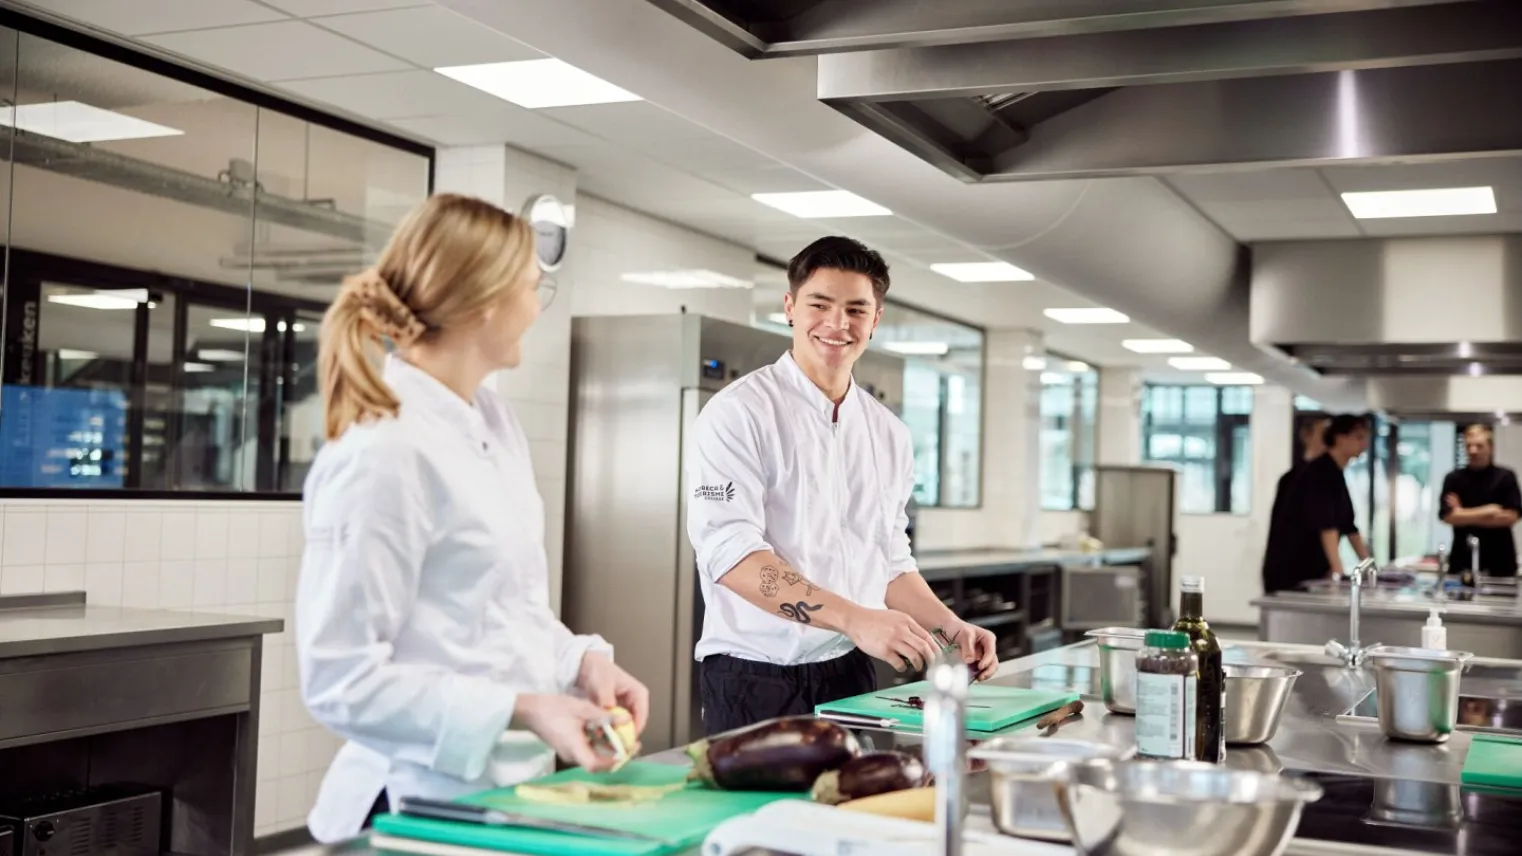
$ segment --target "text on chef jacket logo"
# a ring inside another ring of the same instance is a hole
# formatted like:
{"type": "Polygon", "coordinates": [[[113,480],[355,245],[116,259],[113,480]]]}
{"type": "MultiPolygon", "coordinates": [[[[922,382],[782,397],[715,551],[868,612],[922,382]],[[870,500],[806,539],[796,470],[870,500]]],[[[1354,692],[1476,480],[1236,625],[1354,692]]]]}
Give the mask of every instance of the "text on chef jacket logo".
{"type": "Polygon", "coordinates": [[[734,500],[735,492],[733,481],[723,485],[699,485],[694,492],[694,498],[728,502],[734,500]]]}

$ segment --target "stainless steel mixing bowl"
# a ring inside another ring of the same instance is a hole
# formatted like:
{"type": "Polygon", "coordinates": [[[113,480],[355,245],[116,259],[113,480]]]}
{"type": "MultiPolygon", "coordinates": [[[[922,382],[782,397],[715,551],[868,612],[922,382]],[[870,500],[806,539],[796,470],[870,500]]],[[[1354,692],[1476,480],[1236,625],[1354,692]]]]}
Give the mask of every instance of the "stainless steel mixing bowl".
{"type": "Polygon", "coordinates": [[[994,739],[968,751],[969,757],[986,761],[989,770],[992,816],[996,827],[1005,834],[1028,838],[1065,842],[1069,840],[1069,831],[1057,804],[1057,784],[1066,779],[1066,769],[1069,764],[1099,758],[1122,760],[1134,754],[1134,747],[1122,748],[1092,741],[1020,735],[994,739]]]}
{"type": "Polygon", "coordinates": [[[1286,776],[1230,769],[1200,762],[1148,762],[1096,760],[1068,765],[1065,783],[1058,787],[1058,800],[1078,852],[1087,856],[1278,856],[1293,837],[1304,805],[1321,798],[1323,788],[1311,782],[1286,776]]]}
{"type": "Polygon", "coordinates": [[[1391,646],[1377,646],[1366,651],[1365,662],[1374,671],[1380,729],[1388,737],[1409,741],[1435,743],[1447,741],[1457,724],[1460,678],[1471,653],[1391,646]]]}
{"type": "Polygon", "coordinates": [[[1224,726],[1227,744],[1260,744],[1270,741],[1277,730],[1281,714],[1291,694],[1296,681],[1303,674],[1300,670],[1288,667],[1226,663],[1224,667],[1226,695],[1224,715],[1224,726]]]}
{"type": "Polygon", "coordinates": [[[1087,637],[1096,638],[1099,655],[1102,698],[1107,709],[1115,713],[1134,715],[1135,711],[1136,654],[1144,645],[1145,629],[1108,627],[1085,632],[1087,637]]]}

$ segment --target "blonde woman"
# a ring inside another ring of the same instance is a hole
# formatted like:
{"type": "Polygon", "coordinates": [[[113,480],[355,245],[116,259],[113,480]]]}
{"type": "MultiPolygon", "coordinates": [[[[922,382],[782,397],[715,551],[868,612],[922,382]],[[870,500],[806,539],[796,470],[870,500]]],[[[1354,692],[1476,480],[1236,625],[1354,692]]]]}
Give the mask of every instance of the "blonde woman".
{"type": "Polygon", "coordinates": [[[523,431],[505,402],[482,384],[490,373],[519,365],[522,338],[542,311],[533,233],[526,222],[484,201],[441,194],[424,201],[399,227],[373,269],[347,280],[323,321],[318,357],[327,436],[304,486],[306,540],[294,619],[303,702],[316,720],[347,740],[331,764],[308,822],[314,837],[326,843],[357,835],[372,816],[406,795],[445,799],[551,772],[555,756],[593,770],[611,765],[589,745],[584,726],[616,705],[626,708],[642,731],[648,707],[647,689],[613,663],[611,648],[597,636],[575,636],[554,616],[549,603],[543,512],[523,431]],[[380,368],[375,360],[383,339],[395,346],[380,368]]]}

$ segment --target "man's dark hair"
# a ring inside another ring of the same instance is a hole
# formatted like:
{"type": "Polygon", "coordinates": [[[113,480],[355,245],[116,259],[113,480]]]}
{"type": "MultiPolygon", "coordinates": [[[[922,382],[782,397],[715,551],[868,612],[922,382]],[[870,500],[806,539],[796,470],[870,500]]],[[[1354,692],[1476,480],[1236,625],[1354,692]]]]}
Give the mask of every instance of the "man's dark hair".
{"type": "Polygon", "coordinates": [[[1325,429],[1323,436],[1323,442],[1329,448],[1334,446],[1338,437],[1351,434],[1360,429],[1368,429],[1369,421],[1365,416],[1352,414],[1340,414],[1333,417],[1325,429]]]}
{"type": "Polygon", "coordinates": [[[871,281],[875,296],[880,302],[888,291],[890,284],[889,268],[879,253],[851,238],[840,236],[828,236],[814,241],[791,259],[788,266],[789,287],[793,294],[820,269],[831,269],[866,275],[871,281]]]}

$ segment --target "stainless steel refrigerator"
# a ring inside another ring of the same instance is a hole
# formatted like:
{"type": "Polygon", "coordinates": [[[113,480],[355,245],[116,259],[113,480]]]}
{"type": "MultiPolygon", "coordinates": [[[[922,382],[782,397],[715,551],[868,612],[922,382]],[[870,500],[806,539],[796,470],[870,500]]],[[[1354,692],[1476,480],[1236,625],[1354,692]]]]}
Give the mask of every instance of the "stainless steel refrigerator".
{"type": "Polygon", "coordinates": [[[1172,467],[1097,465],[1095,469],[1095,499],[1090,521],[1091,534],[1109,549],[1149,547],[1151,555],[1141,566],[1142,619],[1147,627],[1167,627],[1172,625],[1173,560],[1177,552],[1177,538],[1175,530],[1177,473],[1172,467]]]}
{"type": "MultiPolygon", "coordinates": [[[[599,632],[615,646],[617,662],[650,688],[652,710],[643,743],[646,752],[669,748],[702,736],[693,652],[702,627],[703,608],[693,551],[685,530],[686,494],[681,484],[684,444],[697,414],[715,393],[744,374],[776,361],[790,346],[790,338],[768,331],[697,315],[579,317],[573,320],[565,556],[562,589],[562,617],[575,632],[599,632]]],[[[855,381],[896,412],[902,412],[903,359],[871,350],[856,364],[855,381]]]]}

